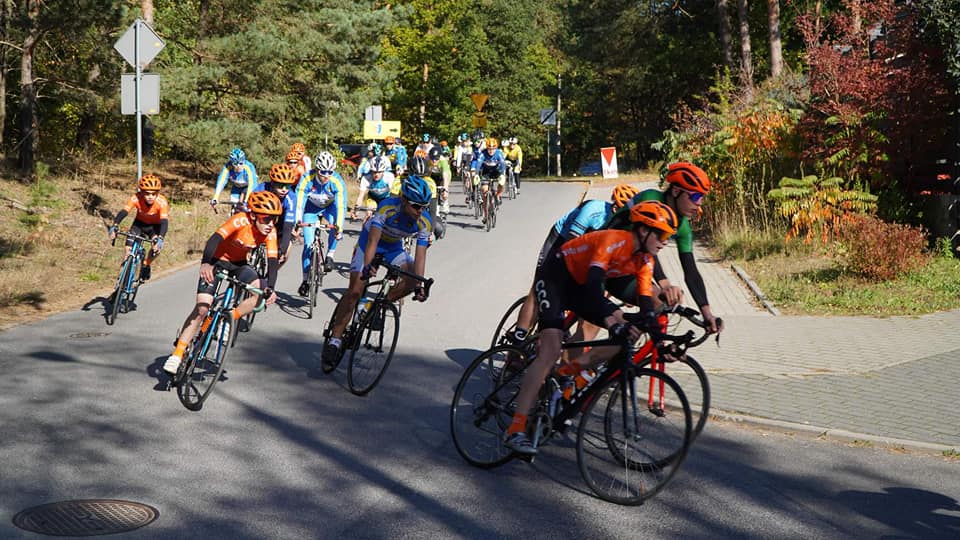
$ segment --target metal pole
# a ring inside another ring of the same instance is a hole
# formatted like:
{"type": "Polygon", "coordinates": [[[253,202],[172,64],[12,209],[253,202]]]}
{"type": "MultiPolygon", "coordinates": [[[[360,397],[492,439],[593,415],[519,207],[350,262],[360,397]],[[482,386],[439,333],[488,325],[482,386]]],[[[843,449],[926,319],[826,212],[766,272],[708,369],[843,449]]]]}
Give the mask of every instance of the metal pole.
{"type": "Polygon", "coordinates": [[[142,20],[138,18],[135,22],[134,46],[135,68],[135,89],[136,143],[137,179],[142,178],[142,132],[141,109],[141,94],[140,90],[142,71],[140,57],[140,32],[142,20]]]}
{"type": "Polygon", "coordinates": [[[561,141],[561,123],[560,119],[561,103],[561,74],[558,72],[557,95],[556,118],[556,138],[558,146],[558,149],[556,153],[556,176],[562,176],[560,147],[561,141]]]}
{"type": "Polygon", "coordinates": [[[545,175],[549,177],[550,169],[550,159],[551,155],[550,150],[550,130],[547,126],[546,135],[546,166],[545,175]]]}

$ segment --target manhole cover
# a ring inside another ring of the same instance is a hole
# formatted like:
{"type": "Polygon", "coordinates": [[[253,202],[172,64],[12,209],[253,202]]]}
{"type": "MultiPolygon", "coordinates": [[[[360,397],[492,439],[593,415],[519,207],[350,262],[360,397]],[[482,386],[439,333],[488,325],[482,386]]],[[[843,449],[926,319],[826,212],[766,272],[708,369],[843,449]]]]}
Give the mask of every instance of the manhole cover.
{"type": "Polygon", "coordinates": [[[13,524],[21,529],[46,535],[61,536],[89,536],[106,535],[134,530],[155,521],[159,514],[155,508],[144,504],[128,501],[104,499],[94,499],[57,502],[34,507],[19,512],[13,519],[13,524]]]}
{"type": "Polygon", "coordinates": [[[97,337],[103,337],[111,334],[108,332],[81,332],[79,333],[75,333],[68,336],[69,339],[83,339],[97,337]]]}

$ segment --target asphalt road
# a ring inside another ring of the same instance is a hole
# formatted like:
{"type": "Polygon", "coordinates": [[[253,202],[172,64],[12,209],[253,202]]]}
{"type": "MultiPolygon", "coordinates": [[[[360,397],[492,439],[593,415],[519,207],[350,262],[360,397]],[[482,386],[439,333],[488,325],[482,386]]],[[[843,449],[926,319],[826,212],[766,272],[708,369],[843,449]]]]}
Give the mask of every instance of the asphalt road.
{"type": "MultiPolygon", "coordinates": [[[[227,364],[227,375],[201,412],[188,412],[162,384],[158,369],[170,350],[172,337],[193,303],[197,266],[147,284],[140,293],[138,309],[106,327],[100,303],[0,334],[0,538],[39,538],[15,527],[11,521],[16,512],[49,502],[101,498],[137,501],[159,509],[159,519],[123,538],[638,538],[960,538],[960,462],[937,456],[893,452],[711,423],[668,488],[643,507],[620,507],[595,498],[580,478],[572,440],[564,439],[545,449],[534,465],[515,462],[489,472],[472,468],[458,456],[447,431],[450,400],[463,367],[485,346],[502,311],[528,287],[537,252],[551,222],[577,202],[582,185],[525,183],[520,200],[505,202],[497,229],[487,234],[462,206],[454,206],[448,236],[431,247],[427,270],[437,281],[429,302],[404,304],[398,352],[382,384],[365,398],[348,393],[343,367],[330,377],[311,379],[305,373],[319,351],[320,332],[346,280],[340,276],[330,279],[314,320],[306,320],[297,297],[284,294],[283,303],[258,316],[253,332],[242,335],[227,364]]],[[[296,261],[283,268],[278,289],[290,294],[300,283],[296,261]]],[[[336,257],[346,262],[356,237],[350,234],[336,257]]]]}

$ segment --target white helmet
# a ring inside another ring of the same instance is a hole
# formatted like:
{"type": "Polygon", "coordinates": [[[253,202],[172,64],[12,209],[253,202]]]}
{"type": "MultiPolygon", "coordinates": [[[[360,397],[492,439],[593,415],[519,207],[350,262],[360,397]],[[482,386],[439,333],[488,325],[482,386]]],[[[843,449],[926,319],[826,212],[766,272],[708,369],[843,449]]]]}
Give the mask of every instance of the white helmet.
{"type": "Polygon", "coordinates": [[[334,171],[336,168],[336,158],[329,152],[324,151],[318,154],[315,158],[315,168],[319,171],[334,171]]]}
{"type": "Polygon", "coordinates": [[[389,170],[390,166],[389,160],[382,156],[376,156],[371,163],[371,171],[376,172],[385,172],[389,170]]]}
{"type": "Polygon", "coordinates": [[[507,142],[511,145],[514,145],[518,143],[518,141],[516,137],[510,137],[507,142]]]}

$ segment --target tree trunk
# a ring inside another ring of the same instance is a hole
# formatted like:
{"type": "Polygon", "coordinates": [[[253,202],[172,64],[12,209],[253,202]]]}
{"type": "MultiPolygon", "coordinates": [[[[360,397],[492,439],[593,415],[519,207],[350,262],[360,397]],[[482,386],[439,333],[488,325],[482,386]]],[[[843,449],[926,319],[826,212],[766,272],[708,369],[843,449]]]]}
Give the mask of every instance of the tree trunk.
{"type": "Polygon", "coordinates": [[[783,68],[782,45],[780,27],[780,9],[779,0],[768,0],[768,25],[770,56],[771,76],[775,78],[781,75],[783,68]]]}
{"type": "Polygon", "coordinates": [[[143,20],[149,24],[149,25],[153,26],[153,17],[154,11],[153,0],[141,0],[141,8],[143,16],[143,20]]]}
{"type": "Polygon", "coordinates": [[[748,16],[748,0],[738,0],[738,11],[740,42],[741,70],[741,76],[743,87],[746,90],[748,97],[752,95],[753,81],[753,72],[750,34],[748,16]]]}
{"type": "Polygon", "coordinates": [[[424,63],[423,68],[423,83],[422,94],[419,112],[419,122],[421,131],[426,130],[424,125],[425,121],[426,101],[428,77],[429,73],[429,67],[428,63],[424,63]]]}
{"type": "MultiPolygon", "coordinates": [[[[6,97],[7,93],[6,89],[9,55],[7,46],[0,46],[0,161],[6,158],[5,146],[5,140],[4,135],[6,123],[6,97]]],[[[11,0],[0,0],[0,29],[3,41],[10,42],[10,22],[14,15],[14,6],[11,0]]]]}
{"type": "MultiPolygon", "coordinates": [[[[209,14],[209,0],[200,0],[198,4],[198,11],[197,32],[193,62],[194,65],[199,67],[202,63],[202,57],[200,53],[203,49],[204,45],[203,43],[206,35],[208,12],[209,14]]],[[[192,121],[198,121],[201,115],[200,106],[202,102],[202,90],[198,87],[196,90],[197,98],[196,103],[190,106],[189,114],[192,121]]]]}
{"type": "Polygon", "coordinates": [[[724,64],[728,68],[732,69],[734,65],[731,38],[731,29],[729,15],[729,0],[717,0],[717,10],[719,22],[719,31],[724,64]]]}
{"type": "Polygon", "coordinates": [[[19,150],[19,165],[21,174],[25,176],[32,176],[35,169],[35,149],[39,141],[37,111],[37,94],[33,74],[33,56],[35,47],[38,41],[40,32],[36,25],[39,14],[41,0],[27,0],[27,34],[24,42],[21,60],[21,84],[20,127],[21,140],[19,150]]]}

